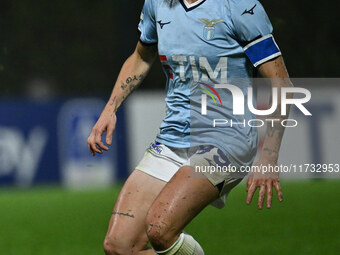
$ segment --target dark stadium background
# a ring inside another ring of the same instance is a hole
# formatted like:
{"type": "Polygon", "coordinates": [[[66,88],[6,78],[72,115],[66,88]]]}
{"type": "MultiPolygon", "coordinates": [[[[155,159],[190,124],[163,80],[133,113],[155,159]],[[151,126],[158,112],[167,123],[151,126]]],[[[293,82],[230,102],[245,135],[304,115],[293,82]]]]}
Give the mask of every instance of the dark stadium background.
{"type": "MultiPolygon", "coordinates": [[[[16,107],[23,108],[28,101],[38,98],[47,103],[71,98],[92,97],[107,98],[123,62],[132,52],[138,39],[137,25],[143,1],[121,0],[110,0],[92,1],[86,0],[52,1],[0,0],[0,106],[7,109],[0,109],[0,124],[7,122],[6,118],[21,118],[20,123],[27,126],[38,117],[15,112],[16,107]]],[[[245,185],[237,187],[230,198],[227,208],[219,211],[210,207],[191,223],[187,231],[196,236],[209,255],[244,254],[339,254],[340,246],[340,195],[339,180],[321,180],[283,181],[285,201],[282,205],[275,201],[272,210],[258,211],[254,202],[249,208],[245,204],[245,185]]],[[[111,210],[125,175],[121,174],[113,186],[100,189],[88,189],[74,190],[65,188],[58,182],[40,182],[32,187],[24,187],[0,177],[0,254],[12,255],[87,254],[102,254],[101,244],[104,237],[111,210]]],[[[261,0],[274,26],[274,34],[282,52],[291,77],[298,78],[316,78],[339,77],[340,42],[339,1],[293,0],[275,1],[261,0]]],[[[139,90],[145,92],[163,90],[164,78],[158,61],[139,90]]],[[[58,152],[48,148],[45,153],[51,155],[58,152]]],[[[0,143],[0,161],[5,148],[0,143]]],[[[338,139],[339,134],[333,133],[328,135],[338,139]]]]}
{"type": "MultiPolygon", "coordinates": [[[[3,95],[24,95],[26,91],[26,86],[31,79],[38,78],[44,79],[53,84],[55,91],[58,95],[100,95],[109,93],[123,60],[132,52],[138,39],[138,33],[137,26],[143,1],[134,1],[130,0],[120,1],[116,0],[88,1],[46,1],[2,0],[0,4],[0,25],[1,29],[0,42],[0,67],[1,83],[0,90],[3,95]]],[[[274,35],[283,53],[287,66],[292,77],[339,77],[339,59],[340,23],[337,19],[339,12],[339,2],[334,0],[317,1],[309,0],[293,0],[277,1],[261,0],[274,26],[274,35]]],[[[141,89],[162,89],[164,80],[163,74],[158,63],[141,89]]]]}

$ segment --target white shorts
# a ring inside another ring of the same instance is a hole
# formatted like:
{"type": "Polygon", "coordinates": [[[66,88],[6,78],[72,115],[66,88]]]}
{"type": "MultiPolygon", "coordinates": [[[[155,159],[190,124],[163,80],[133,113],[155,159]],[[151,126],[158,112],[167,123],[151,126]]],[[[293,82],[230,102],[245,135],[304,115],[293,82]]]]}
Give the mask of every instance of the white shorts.
{"type": "MultiPolygon", "coordinates": [[[[178,148],[170,147],[156,142],[152,142],[146,151],[142,159],[137,166],[136,169],[146,173],[168,183],[181,166],[191,166],[193,170],[195,170],[199,165],[200,173],[202,174],[215,186],[220,190],[220,197],[211,204],[219,209],[224,207],[226,198],[230,191],[241,181],[244,176],[236,175],[226,171],[222,172],[214,171],[212,172],[204,171],[208,168],[212,168],[218,166],[227,166],[231,165],[228,155],[227,155],[217,148],[213,146],[201,146],[194,148],[178,148]]],[[[192,176],[195,176],[195,171],[192,172],[192,176]]]]}

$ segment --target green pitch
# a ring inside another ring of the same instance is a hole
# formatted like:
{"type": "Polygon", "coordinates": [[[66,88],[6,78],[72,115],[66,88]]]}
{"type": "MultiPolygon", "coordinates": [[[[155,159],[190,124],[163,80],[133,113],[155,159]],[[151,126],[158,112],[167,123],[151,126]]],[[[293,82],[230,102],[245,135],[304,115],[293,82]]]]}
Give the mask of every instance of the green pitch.
{"type": "MultiPolygon", "coordinates": [[[[231,193],[225,208],[220,211],[210,206],[185,229],[200,242],[208,255],[267,254],[339,254],[340,248],[340,181],[304,181],[302,182],[282,182],[285,201],[281,205],[275,200],[272,209],[259,211],[254,203],[250,206],[245,206],[245,185],[240,185],[231,193]]],[[[109,190],[93,191],[69,191],[58,188],[44,188],[24,190],[0,190],[0,254],[9,255],[71,255],[102,254],[102,241],[104,237],[113,204],[119,191],[118,187],[109,190]]]]}

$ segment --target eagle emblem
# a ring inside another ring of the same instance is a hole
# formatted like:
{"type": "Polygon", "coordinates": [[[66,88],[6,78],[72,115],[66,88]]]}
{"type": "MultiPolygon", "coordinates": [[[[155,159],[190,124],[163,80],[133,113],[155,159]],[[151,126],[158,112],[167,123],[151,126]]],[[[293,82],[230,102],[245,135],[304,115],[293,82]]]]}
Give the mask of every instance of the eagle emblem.
{"type": "Polygon", "coordinates": [[[215,28],[214,26],[219,23],[224,22],[224,20],[220,19],[215,19],[211,20],[203,18],[198,19],[206,25],[203,31],[203,35],[206,40],[210,40],[214,38],[215,28]]]}

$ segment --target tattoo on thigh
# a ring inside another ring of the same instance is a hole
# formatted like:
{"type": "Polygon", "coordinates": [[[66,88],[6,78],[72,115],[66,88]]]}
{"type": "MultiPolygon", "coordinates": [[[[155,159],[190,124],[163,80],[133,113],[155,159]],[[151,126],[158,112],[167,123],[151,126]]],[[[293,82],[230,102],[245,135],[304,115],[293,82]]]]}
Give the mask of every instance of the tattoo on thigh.
{"type": "Polygon", "coordinates": [[[127,213],[115,212],[115,211],[111,214],[116,215],[120,215],[129,217],[133,218],[136,217],[132,214],[127,213]]]}

